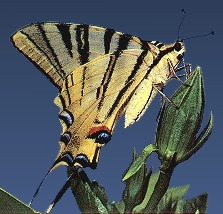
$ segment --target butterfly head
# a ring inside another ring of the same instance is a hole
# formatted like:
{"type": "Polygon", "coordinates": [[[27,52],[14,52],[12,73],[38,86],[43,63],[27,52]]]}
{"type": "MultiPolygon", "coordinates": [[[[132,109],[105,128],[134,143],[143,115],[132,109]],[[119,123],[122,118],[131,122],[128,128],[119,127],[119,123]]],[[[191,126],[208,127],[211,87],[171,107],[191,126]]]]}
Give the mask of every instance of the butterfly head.
{"type": "Polygon", "coordinates": [[[185,45],[183,41],[184,40],[178,40],[174,43],[173,48],[175,53],[178,54],[177,59],[180,60],[182,59],[185,51],[185,45]]]}
{"type": "Polygon", "coordinates": [[[161,49],[161,54],[159,55],[163,55],[163,59],[170,61],[173,67],[175,67],[183,60],[184,54],[186,50],[185,49],[185,45],[183,41],[181,40],[176,40],[176,42],[174,43],[163,47],[163,49],[161,49]]]}

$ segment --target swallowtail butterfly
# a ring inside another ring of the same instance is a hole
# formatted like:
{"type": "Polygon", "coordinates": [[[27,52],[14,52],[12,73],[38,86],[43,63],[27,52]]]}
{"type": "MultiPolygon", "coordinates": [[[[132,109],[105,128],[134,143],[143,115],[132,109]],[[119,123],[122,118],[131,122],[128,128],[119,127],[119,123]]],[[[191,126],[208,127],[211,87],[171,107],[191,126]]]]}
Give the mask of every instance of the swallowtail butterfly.
{"type": "Polygon", "coordinates": [[[157,41],[144,41],[138,37],[123,33],[117,32],[111,29],[81,24],[49,23],[37,23],[26,26],[15,33],[11,38],[12,44],[23,54],[57,87],[59,92],[54,102],[60,107],[59,117],[63,130],[59,141],[60,149],[56,159],[49,172],[61,165],[96,168],[99,158],[101,147],[110,141],[116,124],[119,118],[124,114],[125,116],[125,128],[140,119],[155,96],[167,83],[175,75],[175,71],[179,70],[179,65],[185,51],[185,47],[183,41],[178,40],[174,43],[169,45],[165,45],[157,41]]]}
{"type": "Polygon", "coordinates": [[[59,93],[54,102],[60,107],[59,118],[63,128],[60,140],[60,150],[52,169],[59,165],[79,165],[84,167],[88,166],[92,168],[96,168],[98,161],[101,148],[104,145],[110,140],[114,130],[115,125],[122,114],[125,114],[125,128],[140,119],[159,89],[169,81],[173,75],[171,69],[176,70],[178,65],[181,60],[185,50],[183,42],[179,41],[169,45],[165,45],[157,41],[146,42],[138,37],[99,27],[77,24],[49,23],[38,23],[26,26],[17,32],[12,36],[11,40],[15,47],[22,53],[36,66],[40,69],[43,73],[58,89],[59,93]]]}

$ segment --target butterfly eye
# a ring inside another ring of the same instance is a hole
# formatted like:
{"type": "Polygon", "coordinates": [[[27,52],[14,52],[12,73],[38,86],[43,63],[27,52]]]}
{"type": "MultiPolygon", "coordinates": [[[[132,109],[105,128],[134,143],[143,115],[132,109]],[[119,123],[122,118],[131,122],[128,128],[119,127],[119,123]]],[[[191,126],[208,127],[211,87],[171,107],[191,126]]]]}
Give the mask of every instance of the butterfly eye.
{"type": "Polygon", "coordinates": [[[176,42],[174,46],[174,48],[178,53],[182,48],[182,46],[180,42],[176,42]]]}
{"type": "Polygon", "coordinates": [[[100,144],[105,144],[109,142],[111,138],[111,135],[108,133],[104,131],[99,134],[98,135],[96,138],[96,142],[100,144]]]}

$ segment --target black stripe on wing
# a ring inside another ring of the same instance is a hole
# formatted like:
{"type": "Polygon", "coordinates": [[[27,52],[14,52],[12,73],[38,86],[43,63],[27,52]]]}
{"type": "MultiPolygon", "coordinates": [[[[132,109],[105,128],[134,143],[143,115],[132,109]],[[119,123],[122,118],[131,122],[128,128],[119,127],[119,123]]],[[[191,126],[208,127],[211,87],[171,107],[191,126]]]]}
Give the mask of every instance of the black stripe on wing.
{"type": "Polygon", "coordinates": [[[122,34],[119,39],[118,46],[116,50],[115,50],[113,54],[117,57],[119,57],[122,51],[126,49],[127,49],[129,43],[132,38],[132,35],[126,34],[122,34]]]}
{"type": "MultiPolygon", "coordinates": [[[[105,73],[104,74],[103,78],[101,82],[101,88],[100,86],[97,90],[96,97],[98,99],[101,97],[104,90],[104,86],[105,86],[108,79],[109,74],[115,61],[115,57],[114,55],[110,55],[110,59],[105,73]]],[[[99,107],[100,109],[100,105],[99,103],[99,107]]]]}
{"type": "MultiPolygon", "coordinates": [[[[127,49],[128,45],[132,38],[132,36],[128,34],[122,34],[119,39],[117,48],[113,53],[111,58],[108,64],[108,66],[105,73],[107,79],[105,83],[102,80],[102,92],[101,99],[98,106],[98,109],[100,109],[104,101],[105,95],[106,92],[109,84],[112,78],[113,70],[114,72],[115,65],[119,57],[123,51],[123,50],[127,49]],[[108,75],[107,73],[108,71],[108,75]]],[[[105,76],[104,77],[105,79],[105,76]]]]}
{"type": "Polygon", "coordinates": [[[147,71],[146,77],[144,78],[148,78],[148,76],[151,71],[161,60],[165,55],[172,52],[173,50],[174,52],[175,47],[173,46],[171,47],[164,49],[166,50],[161,50],[157,57],[156,57],[151,65],[150,65],[148,70],[147,71]]]}
{"type": "Polygon", "coordinates": [[[108,113],[107,118],[111,116],[116,108],[119,104],[123,95],[134,82],[133,80],[136,75],[138,70],[143,63],[145,57],[150,49],[147,43],[147,42],[142,41],[142,48],[143,50],[139,57],[138,56],[137,60],[136,64],[135,64],[133,69],[127,80],[125,81],[125,85],[119,93],[115,100],[113,105],[108,113]]]}
{"type": "MultiPolygon", "coordinates": [[[[82,77],[82,82],[81,93],[81,97],[85,96],[84,95],[85,79],[86,77],[86,71],[87,67],[85,65],[83,70],[82,77]]],[[[82,98],[81,100],[80,98],[80,106],[81,104],[82,98]]]]}
{"type": "Polygon", "coordinates": [[[70,55],[71,59],[73,57],[72,46],[70,31],[70,25],[66,24],[62,24],[62,23],[60,24],[56,24],[56,26],[58,29],[62,37],[62,39],[67,50],[69,55],[70,55]]]}
{"type": "Polygon", "coordinates": [[[66,104],[64,99],[62,95],[61,94],[57,95],[59,96],[62,106],[62,109],[65,109],[66,108],[66,104]]]}
{"type": "Polygon", "coordinates": [[[78,48],[79,58],[80,64],[82,65],[88,62],[89,60],[89,43],[88,39],[89,35],[89,26],[84,24],[82,25],[77,25],[76,30],[76,39],[78,48]]]}
{"type": "Polygon", "coordinates": [[[146,102],[145,103],[144,107],[142,108],[140,112],[139,111],[135,118],[135,121],[137,121],[142,113],[145,109],[147,105],[147,104],[149,101],[154,90],[154,88],[152,88],[146,102]]]}
{"type": "MultiPolygon", "coordinates": [[[[13,44],[16,48],[17,50],[26,56],[28,60],[34,64],[43,74],[47,76],[47,77],[50,81],[51,82],[57,87],[59,86],[56,84],[54,79],[47,73],[45,71],[38,63],[38,62],[33,60],[32,56],[31,56],[27,54],[21,49],[16,45],[13,39],[13,35],[11,38],[12,45],[13,44]]],[[[22,31],[19,32],[24,35],[35,47],[40,53],[44,55],[50,63],[54,69],[61,78],[63,78],[63,77],[59,71],[58,73],[58,69],[57,69],[52,61],[52,59],[42,50],[30,36],[26,33],[22,31]]]]}
{"type": "Polygon", "coordinates": [[[42,23],[41,25],[40,23],[36,25],[39,30],[39,31],[41,34],[46,43],[47,46],[51,52],[52,55],[59,68],[59,70],[62,74],[64,78],[66,76],[66,74],[63,69],[61,64],[60,63],[58,58],[53,47],[52,47],[44,29],[43,28],[42,23]]]}
{"type": "Polygon", "coordinates": [[[67,96],[67,103],[68,101],[67,106],[69,106],[71,102],[71,97],[68,87],[68,80],[66,77],[65,81],[65,85],[67,96]]]}
{"type": "Polygon", "coordinates": [[[112,37],[114,35],[115,31],[112,29],[108,29],[108,27],[105,31],[104,38],[104,44],[105,54],[108,54],[110,50],[110,46],[112,37]]]}

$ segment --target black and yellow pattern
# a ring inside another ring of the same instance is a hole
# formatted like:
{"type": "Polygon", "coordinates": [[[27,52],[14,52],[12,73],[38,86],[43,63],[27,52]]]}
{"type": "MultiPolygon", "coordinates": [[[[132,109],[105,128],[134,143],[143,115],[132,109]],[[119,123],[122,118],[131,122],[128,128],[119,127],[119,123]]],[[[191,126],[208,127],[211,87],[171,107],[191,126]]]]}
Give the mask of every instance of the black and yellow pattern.
{"type": "Polygon", "coordinates": [[[125,114],[125,127],[132,124],[142,116],[157,92],[157,88],[161,88],[170,80],[173,75],[172,69],[176,69],[185,51],[184,45],[182,41],[176,41],[174,44],[166,45],[156,41],[147,42],[142,40],[138,37],[114,31],[115,30],[93,26],[73,24],[51,23],[37,23],[25,27],[14,34],[11,39],[16,48],[22,53],[46,75],[55,86],[59,89],[59,93],[55,100],[55,104],[59,106],[61,110],[59,116],[63,129],[60,141],[60,151],[54,164],[51,170],[60,164],[71,165],[77,165],[82,167],[89,166],[92,168],[96,168],[101,147],[109,141],[113,132],[116,123],[122,114],[125,114]]]}

